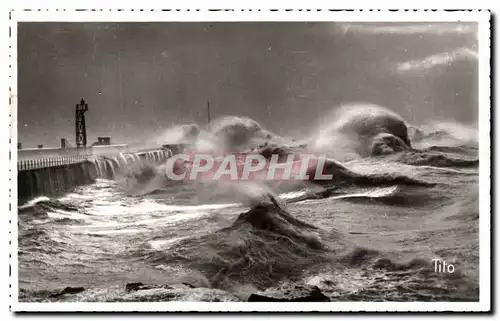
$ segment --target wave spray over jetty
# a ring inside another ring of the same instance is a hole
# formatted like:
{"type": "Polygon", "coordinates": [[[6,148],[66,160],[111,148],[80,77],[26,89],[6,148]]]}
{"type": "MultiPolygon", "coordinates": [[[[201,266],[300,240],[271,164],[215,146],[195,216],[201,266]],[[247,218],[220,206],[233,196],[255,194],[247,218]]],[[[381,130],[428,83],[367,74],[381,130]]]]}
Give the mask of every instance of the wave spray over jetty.
{"type": "MultiPolygon", "coordinates": [[[[95,60],[108,66],[109,52],[120,52],[120,75],[137,75],[110,85],[93,95],[86,117],[88,133],[108,131],[116,136],[126,132],[133,148],[98,144],[79,147],[79,154],[36,157],[20,148],[18,155],[19,300],[23,302],[136,302],[201,301],[214,302],[449,301],[470,302],[479,301],[479,159],[476,117],[477,99],[468,82],[477,70],[477,57],[452,54],[454,49],[442,48],[437,38],[446,36],[430,27],[401,34],[413,26],[395,24],[389,33],[379,24],[357,24],[345,32],[345,23],[279,23],[267,25],[230,23],[232,27],[201,23],[173,24],[159,31],[152,25],[131,26],[99,23],[74,32],[77,40],[92,32],[92,39],[106,38],[96,46],[95,60]],[[118,120],[101,125],[109,107],[118,120]],[[447,51],[450,57],[445,65],[432,57],[447,51]],[[111,46],[122,41],[132,54],[111,46]],[[234,42],[232,31],[250,42],[234,42]],[[158,39],[168,39],[169,49],[165,49],[158,39]],[[204,103],[210,97],[208,122],[204,103]],[[435,40],[417,38],[422,31],[435,40]],[[134,60],[139,55],[151,57],[139,63],[134,60]],[[169,33],[174,30],[183,35],[182,39],[169,33]],[[266,39],[254,39],[250,30],[266,39]],[[129,36],[142,45],[132,46],[129,36]],[[159,37],[148,43],[151,33],[159,37]],[[383,41],[394,44],[389,51],[383,41]]],[[[469,43],[461,38],[476,34],[465,24],[450,41],[459,48],[469,43]]],[[[20,128],[20,136],[29,137],[31,125],[20,128]]],[[[38,32],[26,25],[26,34],[38,32]]],[[[99,81],[87,85],[92,91],[99,81]]],[[[88,72],[99,79],[94,68],[88,72]]]]}

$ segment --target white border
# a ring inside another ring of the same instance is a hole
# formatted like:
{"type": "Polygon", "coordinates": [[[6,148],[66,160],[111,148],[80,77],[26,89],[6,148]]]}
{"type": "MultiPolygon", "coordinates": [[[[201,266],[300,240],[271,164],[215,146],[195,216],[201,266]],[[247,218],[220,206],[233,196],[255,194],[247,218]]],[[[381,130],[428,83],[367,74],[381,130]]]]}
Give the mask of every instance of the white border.
{"type": "Polygon", "coordinates": [[[31,21],[70,21],[74,22],[93,21],[346,21],[381,22],[385,21],[404,22],[467,21],[478,22],[479,60],[479,124],[480,164],[479,168],[480,186],[480,216],[479,220],[480,232],[480,302],[343,302],[321,303],[271,303],[227,302],[214,303],[210,302],[153,302],[101,303],[18,303],[17,228],[17,153],[13,152],[10,165],[12,182],[11,198],[12,210],[9,216],[11,220],[10,228],[12,276],[11,303],[13,311],[173,311],[280,311],[284,312],[301,311],[400,311],[487,311],[491,310],[490,275],[490,227],[490,117],[490,68],[489,64],[490,54],[490,13],[486,11],[479,12],[407,11],[375,11],[333,12],[324,10],[320,11],[271,11],[267,9],[258,10],[210,11],[205,9],[186,11],[129,10],[117,11],[106,9],[95,11],[75,11],[69,10],[13,11],[11,15],[11,36],[9,41],[12,67],[10,71],[13,103],[12,108],[11,135],[12,141],[11,150],[16,150],[17,134],[17,34],[16,22],[31,21]]]}

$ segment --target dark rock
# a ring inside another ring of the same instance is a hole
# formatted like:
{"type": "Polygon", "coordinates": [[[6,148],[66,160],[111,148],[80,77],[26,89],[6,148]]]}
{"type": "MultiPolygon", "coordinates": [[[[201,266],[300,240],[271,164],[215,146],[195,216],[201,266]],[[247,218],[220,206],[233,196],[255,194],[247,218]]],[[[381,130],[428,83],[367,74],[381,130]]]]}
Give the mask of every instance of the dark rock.
{"type": "Polygon", "coordinates": [[[186,282],[184,282],[182,283],[182,284],[190,288],[194,288],[196,287],[191,284],[186,282]]]}
{"type": "Polygon", "coordinates": [[[139,282],[137,283],[128,283],[126,286],[126,290],[129,291],[135,291],[139,289],[140,287],[144,285],[143,283],[139,282]]]}
{"type": "Polygon", "coordinates": [[[144,285],[143,283],[139,282],[135,283],[128,283],[126,286],[126,291],[129,292],[134,291],[145,290],[155,288],[154,286],[148,285],[144,285]]]}
{"type": "Polygon", "coordinates": [[[320,289],[316,286],[306,286],[308,287],[300,286],[294,286],[296,287],[286,292],[286,296],[281,298],[275,297],[270,297],[262,295],[256,294],[251,294],[249,298],[248,297],[248,302],[330,302],[330,299],[322,293],[320,289]]]}
{"type": "Polygon", "coordinates": [[[82,287],[65,287],[61,292],[51,295],[51,297],[59,297],[66,294],[76,294],[84,291],[85,289],[82,287]]]}

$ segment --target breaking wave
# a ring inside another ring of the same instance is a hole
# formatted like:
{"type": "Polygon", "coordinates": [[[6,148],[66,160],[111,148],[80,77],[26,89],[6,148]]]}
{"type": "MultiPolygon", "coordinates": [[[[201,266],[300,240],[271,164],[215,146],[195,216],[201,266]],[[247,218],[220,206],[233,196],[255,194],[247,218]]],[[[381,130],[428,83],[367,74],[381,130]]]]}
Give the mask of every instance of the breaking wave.
{"type": "Polygon", "coordinates": [[[355,157],[365,157],[377,154],[383,154],[410,149],[411,145],[409,138],[406,124],[400,116],[391,111],[380,106],[365,104],[349,104],[336,109],[323,125],[318,136],[313,143],[313,147],[315,150],[328,153],[337,159],[343,160],[355,157]]]}
{"type": "Polygon", "coordinates": [[[192,150],[211,151],[218,153],[224,153],[228,151],[247,151],[256,150],[267,158],[274,154],[285,156],[291,153],[312,152],[325,154],[333,160],[342,162],[369,157],[386,157],[406,164],[445,167],[461,166],[463,167],[476,166],[478,162],[476,154],[470,151],[477,147],[477,128],[470,127],[452,122],[433,123],[419,127],[408,123],[397,114],[383,107],[371,104],[350,104],[338,107],[320,126],[319,132],[311,138],[300,138],[301,144],[278,136],[265,129],[256,121],[246,117],[229,116],[218,118],[206,129],[194,124],[177,126],[169,130],[161,137],[165,142],[182,143],[192,150]],[[469,153],[469,158],[465,160],[455,157],[454,151],[463,152],[464,147],[469,153]]]}
{"type": "Polygon", "coordinates": [[[183,144],[193,149],[207,151],[218,151],[222,152],[229,151],[239,151],[251,149],[266,143],[283,143],[285,140],[279,136],[267,130],[254,120],[247,117],[237,116],[225,116],[215,119],[209,126],[199,126],[196,124],[188,124],[175,126],[167,130],[157,138],[157,143],[183,144]]]}
{"type": "Polygon", "coordinates": [[[420,128],[409,125],[410,136],[415,145],[420,148],[445,147],[449,148],[458,147],[478,148],[478,131],[477,126],[471,125],[466,125],[453,122],[434,122],[420,128]]]}
{"type": "MultiPolygon", "coordinates": [[[[190,282],[207,287],[221,289],[235,294],[241,299],[245,299],[253,292],[266,291],[275,295],[281,291],[284,285],[327,274],[349,277],[349,269],[360,269],[358,273],[371,273],[401,286],[392,290],[384,289],[384,293],[398,300],[405,300],[418,297],[427,300],[449,300],[455,296],[456,291],[463,293],[470,293],[470,297],[462,296],[461,299],[470,300],[478,294],[477,288],[455,276],[435,276],[430,261],[422,258],[414,258],[408,261],[399,261],[391,259],[384,252],[358,246],[346,235],[335,229],[327,231],[296,218],[286,209],[286,205],[272,194],[264,193],[249,210],[239,215],[230,226],[202,236],[189,238],[178,241],[167,251],[155,251],[145,257],[153,265],[164,265],[181,266],[187,270],[201,272],[202,278],[190,282]],[[422,293],[418,291],[419,285],[416,279],[420,279],[427,290],[422,293]]],[[[351,295],[350,299],[360,299],[383,288],[382,284],[372,283],[363,290],[351,295]]],[[[346,294],[327,278],[322,285],[322,291],[326,292],[330,291],[340,297],[346,294]]],[[[349,196],[353,198],[365,196],[376,198],[394,194],[395,189],[349,196]]]]}
{"type": "Polygon", "coordinates": [[[184,240],[176,244],[171,253],[153,253],[146,259],[154,264],[166,263],[173,264],[185,264],[190,268],[203,272],[211,287],[229,289],[247,284],[259,288],[264,288],[273,284],[281,279],[300,276],[300,271],[316,263],[323,262],[327,259],[326,247],[318,237],[319,230],[311,225],[296,219],[284,210],[273,196],[268,195],[267,200],[262,200],[247,212],[240,215],[230,227],[224,228],[214,233],[197,238],[184,240]]]}
{"type": "MultiPolygon", "coordinates": [[[[329,189],[334,186],[337,190],[347,187],[385,187],[395,185],[407,185],[431,187],[436,184],[427,178],[420,178],[404,173],[380,171],[379,167],[389,163],[399,163],[411,166],[427,166],[439,168],[476,168],[478,164],[476,144],[477,136],[472,128],[466,129],[462,124],[442,123],[420,128],[409,124],[397,114],[381,106],[366,104],[350,104],[341,107],[331,114],[331,122],[325,121],[321,127],[318,135],[311,137],[307,143],[298,144],[292,141],[288,141],[268,131],[257,122],[249,118],[229,116],[217,119],[207,128],[201,128],[195,124],[178,126],[171,130],[170,138],[177,138],[179,142],[185,141],[188,149],[216,152],[239,151],[256,152],[268,159],[276,153],[280,156],[279,161],[283,163],[289,154],[298,155],[311,152],[325,154],[329,157],[324,165],[322,175],[333,175],[331,180],[316,180],[316,164],[313,159],[307,172],[311,183],[329,189]],[[358,172],[357,166],[352,166],[352,161],[364,159],[373,160],[370,164],[371,171],[358,172]],[[456,143],[447,145],[452,140],[456,143]]],[[[128,172],[126,176],[127,187],[133,195],[160,194],[164,186],[179,185],[166,179],[164,165],[158,166],[142,165],[128,172]]],[[[222,194],[232,195],[226,188],[222,194]]]]}

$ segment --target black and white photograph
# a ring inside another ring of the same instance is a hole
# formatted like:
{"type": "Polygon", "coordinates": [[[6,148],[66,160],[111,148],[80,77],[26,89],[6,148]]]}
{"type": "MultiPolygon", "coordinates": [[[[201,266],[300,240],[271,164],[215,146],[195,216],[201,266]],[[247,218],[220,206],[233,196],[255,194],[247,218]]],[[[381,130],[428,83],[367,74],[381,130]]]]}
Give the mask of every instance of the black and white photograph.
{"type": "Polygon", "coordinates": [[[70,12],[46,13],[14,12],[12,21],[11,136],[12,189],[11,196],[11,257],[13,307],[20,311],[146,310],[187,311],[398,311],[484,311],[490,309],[490,165],[489,12],[430,12],[413,16],[411,12],[366,12],[357,19],[356,12],[322,12],[321,19],[302,18],[298,11],[261,20],[258,12],[205,12],[206,18],[181,19],[190,15],[202,16],[203,11],[154,13],[156,19],[148,19],[146,12],[72,12],[78,18],[73,21],[70,12]]]}

